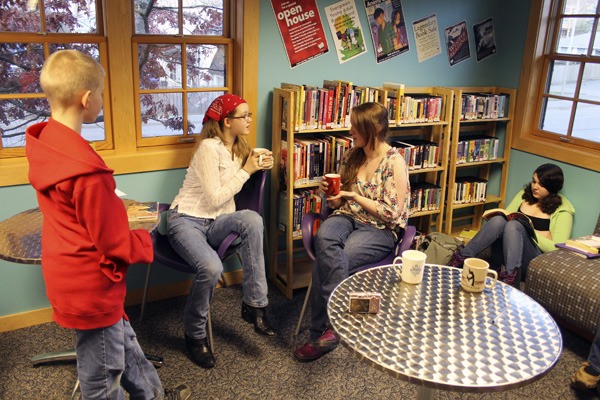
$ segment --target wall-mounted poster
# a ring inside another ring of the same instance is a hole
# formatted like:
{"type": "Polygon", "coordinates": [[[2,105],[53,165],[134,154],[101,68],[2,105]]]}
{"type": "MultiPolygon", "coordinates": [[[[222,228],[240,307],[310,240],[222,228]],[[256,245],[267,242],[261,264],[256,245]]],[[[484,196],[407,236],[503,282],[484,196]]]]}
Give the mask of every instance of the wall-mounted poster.
{"type": "Polygon", "coordinates": [[[468,35],[466,21],[463,21],[445,29],[445,37],[450,67],[466,59],[470,58],[470,53],[468,35]]]}
{"type": "Polygon", "coordinates": [[[484,21],[473,25],[474,35],[476,48],[477,60],[478,62],[496,53],[495,35],[493,25],[492,18],[489,18],[484,21]]]}
{"type": "Polygon", "coordinates": [[[441,53],[440,37],[438,27],[437,18],[435,14],[413,22],[413,28],[418,58],[418,62],[420,63],[441,53]]]}
{"type": "Polygon", "coordinates": [[[272,6],[287,55],[292,68],[328,52],[328,47],[317,5],[315,0],[271,0],[272,6]]]}
{"type": "Polygon", "coordinates": [[[365,6],[376,55],[377,63],[385,61],[409,50],[408,38],[402,5],[400,0],[365,0],[365,6]]]}
{"type": "Polygon", "coordinates": [[[325,8],[326,17],[329,22],[330,29],[333,37],[339,62],[343,63],[366,52],[363,30],[361,27],[354,0],[345,0],[334,4],[325,8]]]}

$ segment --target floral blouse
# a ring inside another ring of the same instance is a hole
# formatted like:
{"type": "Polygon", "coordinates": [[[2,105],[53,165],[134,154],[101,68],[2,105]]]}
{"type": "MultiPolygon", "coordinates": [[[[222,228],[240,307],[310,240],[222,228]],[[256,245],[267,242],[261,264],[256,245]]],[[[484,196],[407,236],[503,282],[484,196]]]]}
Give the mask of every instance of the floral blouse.
{"type": "MultiPolygon", "coordinates": [[[[335,210],[334,214],[345,214],[350,215],[360,222],[374,224],[378,229],[388,228],[396,232],[398,228],[405,228],[409,214],[410,186],[408,172],[404,158],[397,148],[391,147],[387,152],[369,181],[364,181],[358,178],[350,190],[355,192],[362,196],[378,202],[377,210],[378,218],[364,209],[353,200],[344,201],[339,209],[335,210]],[[396,185],[397,174],[403,174],[406,185],[404,198],[399,198],[399,191],[396,185]]],[[[347,157],[342,161],[341,170],[345,167],[347,157]]]]}

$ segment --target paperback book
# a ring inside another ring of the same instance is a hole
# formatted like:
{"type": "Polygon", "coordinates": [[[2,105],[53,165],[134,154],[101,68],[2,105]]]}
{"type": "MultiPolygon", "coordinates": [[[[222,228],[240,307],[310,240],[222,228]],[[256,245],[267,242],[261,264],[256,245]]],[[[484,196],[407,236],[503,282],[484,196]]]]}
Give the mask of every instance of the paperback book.
{"type": "Polygon", "coordinates": [[[564,244],[570,247],[579,249],[585,252],[593,254],[600,254],[600,236],[596,235],[588,235],[573,239],[569,239],[564,244]]]}
{"type": "Polygon", "coordinates": [[[486,221],[496,216],[501,216],[508,221],[515,220],[521,223],[525,228],[528,234],[532,239],[536,239],[535,230],[533,224],[529,217],[524,214],[520,212],[516,212],[508,213],[505,209],[496,208],[485,211],[482,216],[486,221]]]}

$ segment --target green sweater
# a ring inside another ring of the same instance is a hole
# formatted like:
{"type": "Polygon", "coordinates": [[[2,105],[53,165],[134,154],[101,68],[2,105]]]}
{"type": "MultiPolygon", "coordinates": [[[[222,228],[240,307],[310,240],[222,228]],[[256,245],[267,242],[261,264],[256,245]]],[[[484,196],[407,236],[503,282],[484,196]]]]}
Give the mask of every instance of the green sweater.
{"type": "MultiPolygon", "coordinates": [[[[562,203],[550,216],[550,231],[552,240],[536,234],[536,239],[538,246],[543,253],[556,250],[555,243],[563,243],[570,238],[575,210],[572,204],[561,194],[558,195],[562,198],[562,203]]],[[[505,208],[507,212],[514,212],[518,211],[520,206],[524,201],[522,197],[524,190],[520,190],[512,200],[509,205],[505,208]]]]}

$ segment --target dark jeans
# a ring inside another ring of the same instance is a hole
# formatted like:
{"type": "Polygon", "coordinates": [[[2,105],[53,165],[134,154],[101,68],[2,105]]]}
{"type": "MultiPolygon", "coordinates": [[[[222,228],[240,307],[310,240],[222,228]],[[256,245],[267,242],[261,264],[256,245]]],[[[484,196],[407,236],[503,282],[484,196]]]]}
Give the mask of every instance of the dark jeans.
{"type": "Polygon", "coordinates": [[[328,326],[327,303],[331,294],[338,284],[362,266],[382,259],[394,248],[396,241],[394,233],[388,229],[379,229],[372,225],[358,222],[350,216],[334,215],[323,221],[317,233],[315,239],[316,262],[312,275],[311,304],[311,317],[310,340],[318,338],[328,326]]]}

